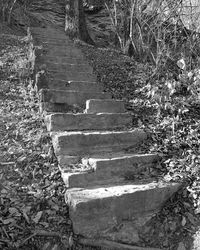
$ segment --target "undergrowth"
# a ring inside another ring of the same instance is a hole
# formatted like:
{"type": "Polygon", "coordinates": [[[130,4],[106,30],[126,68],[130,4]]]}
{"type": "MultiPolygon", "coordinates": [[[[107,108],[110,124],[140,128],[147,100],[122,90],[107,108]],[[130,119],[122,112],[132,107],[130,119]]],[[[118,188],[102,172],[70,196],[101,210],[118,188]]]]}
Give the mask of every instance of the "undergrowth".
{"type": "Polygon", "coordinates": [[[199,70],[186,70],[186,64],[183,59],[176,62],[181,68],[180,73],[177,80],[169,77],[158,81],[150,81],[151,77],[154,72],[154,67],[149,64],[138,63],[118,51],[106,49],[98,49],[79,42],[77,43],[93,66],[98,77],[98,81],[104,84],[106,90],[112,93],[113,98],[122,99],[126,102],[128,110],[133,114],[133,128],[138,127],[142,127],[152,136],[142,150],[146,153],[158,153],[162,155],[163,160],[160,166],[163,170],[164,174],[163,179],[168,182],[173,181],[182,183],[182,187],[176,195],[170,199],[160,212],[151,221],[145,232],[141,232],[140,238],[149,246],[171,249],[198,249],[199,245],[195,248],[196,241],[193,239],[193,235],[198,231],[200,208],[199,198],[200,192],[200,175],[199,168],[200,160],[199,153],[200,137],[199,124],[200,120],[199,101],[199,89],[200,83],[199,70]]]}

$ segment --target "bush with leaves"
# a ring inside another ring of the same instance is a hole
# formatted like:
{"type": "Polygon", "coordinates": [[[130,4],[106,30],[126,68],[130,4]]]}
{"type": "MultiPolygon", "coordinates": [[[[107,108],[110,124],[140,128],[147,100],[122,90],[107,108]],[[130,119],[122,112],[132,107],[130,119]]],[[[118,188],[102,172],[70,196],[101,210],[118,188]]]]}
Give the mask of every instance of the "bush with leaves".
{"type": "Polygon", "coordinates": [[[188,60],[190,69],[192,69],[197,63],[197,59],[200,54],[199,42],[200,38],[198,31],[197,33],[198,24],[197,20],[193,21],[193,14],[188,10],[193,8],[192,3],[186,8],[186,2],[181,0],[175,1],[159,1],[155,2],[150,0],[149,1],[133,0],[113,0],[112,5],[105,4],[109,14],[116,39],[122,51],[132,56],[137,60],[141,62],[150,62],[155,65],[157,76],[167,67],[179,59],[184,55],[188,60]],[[184,19],[186,16],[190,21],[192,28],[192,30],[185,26],[184,19]],[[186,13],[184,17],[182,12],[186,13]]]}

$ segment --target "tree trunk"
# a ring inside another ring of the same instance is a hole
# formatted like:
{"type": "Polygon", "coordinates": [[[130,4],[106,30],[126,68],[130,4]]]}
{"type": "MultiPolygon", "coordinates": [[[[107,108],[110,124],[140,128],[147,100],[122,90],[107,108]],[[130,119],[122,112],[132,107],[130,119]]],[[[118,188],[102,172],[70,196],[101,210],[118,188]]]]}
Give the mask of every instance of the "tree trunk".
{"type": "Polygon", "coordinates": [[[84,10],[83,7],[83,0],[66,0],[66,15],[65,30],[70,37],[77,37],[81,40],[85,42],[93,45],[95,44],[91,37],[90,37],[87,27],[84,10]]]}

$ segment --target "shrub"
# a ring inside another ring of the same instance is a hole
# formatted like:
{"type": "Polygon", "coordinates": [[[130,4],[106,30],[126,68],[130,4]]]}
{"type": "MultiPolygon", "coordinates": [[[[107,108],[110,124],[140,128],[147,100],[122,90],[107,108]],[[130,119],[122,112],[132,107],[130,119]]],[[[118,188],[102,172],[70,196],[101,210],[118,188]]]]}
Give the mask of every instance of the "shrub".
{"type": "Polygon", "coordinates": [[[186,5],[186,1],[179,0],[177,1],[156,1],[148,0],[150,1],[132,0],[113,0],[111,5],[105,4],[111,19],[113,31],[115,35],[117,43],[115,42],[120,47],[122,51],[134,57],[137,61],[144,62],[150,62],[154,64],[157,72],[161,71],[169,65],[166,64],[172,64],[182,57],[187,58],[188,67],[191,69],[197,64],[197,59],[200,54],[198,26],[199,16],[197,12],[194,16],[194,7],[190,1],[186,5]]]}

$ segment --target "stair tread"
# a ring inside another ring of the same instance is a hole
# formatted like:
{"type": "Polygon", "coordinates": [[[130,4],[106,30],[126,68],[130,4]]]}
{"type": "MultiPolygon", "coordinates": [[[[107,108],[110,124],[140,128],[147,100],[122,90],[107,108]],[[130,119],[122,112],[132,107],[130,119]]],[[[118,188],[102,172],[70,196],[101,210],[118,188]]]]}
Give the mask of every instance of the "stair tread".
{"type": "Polygon", "coordinates": [[[159,154],[157,153],[139,153],[141,154],[132,153],[116,152],[117,153],[113,152],[115,153],[109,153],[94,155],[91,157],[86,159],[96,162],[97,161],[117,160],[121,159],[134,158],[139,158],[137,159],[144,157],[152,157],[152,159],[157,158],[159,158],[159,154]]]}
{"type": "Polygon", "coordinates": [[[131,114],[125,113],[105,113],[91,114],[79,113],[75,114],[63,113],[55,113],[48,115],[45,117],[45,121],[47,126],[48,131],[67,131],[88,130],[102,130],[109,129],[107,130],[117,129],[121,129],[131,125],[132,121],[132,117],[131,114]]]}
{"type": "Polygon", "coordinates": [[[155,181],[150,180],[152,181],[145,181],[148,183],[144,183],[144,181],[139,181],[141,182],[136,184],[134,183],[126,183],[128,182],[121,183],[117,185],[108,185],[108,184],[103,187],[102,186],[98,186],[86,188],[74,188],[67,190],[67,193],[74,196],[72,198],[77,199],[77,203],[82,203],[88,202],[92,200],[95,200],[107,198],[114,196],[119,197],[123,195],[127,195],[133,193],[137,193],[135,192],[142,191],[151,190],[157,188],[163,188],[173,186],[178,186],[178,188],[181,184],[176,182],[172,182],[168,183],[163,181],[155,181]]]}
{"type": "Polygon", "coordinates": [[[53,113],[49,116],[67,116],[65,117],[70,116],[75,116],[90,117],[98,117],[103,115],[108,116],[116,115],[117,116],[126,115],[127,117],[127,115],[131,116],[131,114],[129,113],[99,113],[95,114],[81,113],[68,113],[60,112],[56,113],[57,112],[53,113]]]}
{"type": "Polygon", "coordinates": [[[139,129],[134,129],[132,130],[115,131],[108,131],[110,130],[102,131],[98,131],[100,130],[94,131],[71,131],[55,132],[51,132],[51,135],[58,136],[63,136],[67,135],[65,136],[72,135],[96,135],[94,134],[98,135],[115,134],[130,134],[137,131],[139,132],[143,132],[143,130],[139,129]]]}

